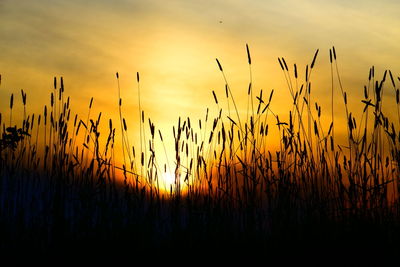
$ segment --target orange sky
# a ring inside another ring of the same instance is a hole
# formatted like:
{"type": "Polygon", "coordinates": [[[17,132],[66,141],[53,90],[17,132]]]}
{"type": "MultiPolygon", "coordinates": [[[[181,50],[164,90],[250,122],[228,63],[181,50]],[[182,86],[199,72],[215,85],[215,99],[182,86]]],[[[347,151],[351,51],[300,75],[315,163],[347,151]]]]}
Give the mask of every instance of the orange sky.
{"type": "MultiPolygon", "coordinates": [[[[0,72],[2,79],[0,90],[0,100],[1,112],[6,112],[9,96],[12,92],[19,95],[20,88],[27,92],[30,111],[39,111],[48,101],[54,76],[64,76],[67,94],[72,96],[72,106],[74,111],[86,116],[90,96],[95,98],[93,115],[102,110],[108,117],[117,118],[118,101],[115,72],[119,72],[121,80],[124,113],[133,139],[137,138],[137,110],[136,71],[141,73],[142,102],[143,108],[165,135],[172,134],[172,126],[180,115],[196,119],[204,117],[206,107],[216,110],[211,93],[213,89],[221,99],[224,93],[224,82],[215,61],[216,57],[221,61],[240,109],[246,109],[246,98],[248,79],[248,70],[245,43],[249,44],[253,61],[254,90],[268,92],[274,87],[276,93],[272,107],[276,112],[287,114],[288,91],[276,57],[284,56],[290,67],[296,62],[303,77],[304,66],[310,63],[316,49],[321,49],[313,76],[313,97],[328,110],[330,85],[329,48],[335,44],[343,81],[353,107],[357,109],[363,86],[367,82],[369,66],[375,65],[379,78],[385,69],[391,69],[395,76],[399,76],[400,64],[397,56],[400,52],[400,20],[398,14],[400,3],[394,0],[372,1],[334,1],[256,0],[252,1],[230,0],[181,1],[91,0],[82,1],[40,0],[0,0],[0,72]]],[[[393,92],[387,92],[387,96],[393,96],[393,92]]],[[[339,97],[336,104],[342,104],[339,97]]]]}

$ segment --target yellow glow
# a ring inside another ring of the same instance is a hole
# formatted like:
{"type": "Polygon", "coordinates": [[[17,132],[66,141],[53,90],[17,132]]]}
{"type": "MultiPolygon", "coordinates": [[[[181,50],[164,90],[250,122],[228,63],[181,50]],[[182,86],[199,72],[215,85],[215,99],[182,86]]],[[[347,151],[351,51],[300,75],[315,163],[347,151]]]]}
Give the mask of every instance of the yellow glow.
{"type": "Polygon", "coordinates": [[[164,189],[167,191],[169,191],[170,188],[175,186],[175,175],[172,174],[167,172],[167,173],[164,174],[163,179],[164,185],[164,189]]]}
{"type": "MultiPolygon", "coordinates": [[[[272,89],[276,91],[270,108],[283,120],[287,120],[291,99],[284,77],[276,58],[284,56],[292,73],[294,62],[299,69],[299,77],[304,80],[305,65],[309,64],[316,49],[321,48],[312,79],[312,105],[318,100],[329,127],[330,83],[329,48],[333,45],[337,47],[339,67],[345,89],[348,93],[350,109],[362,109],[360,101],[370,65],[376,65],[377,74],[389,68],[398,74],[400,63],[394,55],[400,54],[400,29],[397,11],[400,7],[398,1],[314,1],[278,0],[266,1],[256,0],[251,2],[238,0],[172,1],[105,1],[87,0],[84,4],[77,1],[22,0],[18,1],[1,1],[0,6],[0,50],[2,54],[0,62],[0,72],[2,79],[0,94],[0,111],[6,117],[10,93],[19,94],[20,89],[24,89],[28,96],[28,113],[40,113],[49,102],[53,76],[64,76],[65,94],[71,96],[71,107],[73,112],[79,114],[79,119],[86,120],[90,98],[95,97],[90,117],[96,119],[98,113],[102,111],[101,138],[106,138],[109,117],[117,128],[115,150],[115,161],[123,164],[118,112],[118,99],[115,72],[120,74],[122,105],[122,113],[128,124],[127,138],[136,151],[136,164],[140,159],[140,136],[136,71],[141,73],[141,104],[146,116],[143,128],[147,131],[144,150],[148,151],[148,118],[163,132],[167,156],[172,164],[175,152],[171,126],[176,125],[179,116],[191,118],[194,125],[205,116],[206,106],[215,114],[220,107],[224,109],[225,120],[228,112],[224,89],[225,83],[215,61],[216,57],[220,60],[241,114],[245,117],[246,111],[249,74],[245,44],[249,43],[252,59],[253,88],[256,95],[262,89],[266,98],[272,89]],[[216,91],[219,101],[219,108],[214,102],[211,90],[216,91]]],[[[156,136],[155,145],[160,167],[167,163],[160,141],[156,136]]],[[[175,181],[173,173],[166,173],[163,178],[164,189],[168,191],[175,181]]],[[[335,112],[343,119],[342,99],[336,91],[335,112]]],[[[16,110],[13,114],[21,114],[21,105],[16,103],[16,110]]],[[[335,133],[346,132],[338,127],[335,133]]],[[[83,144],[83,136],[76,144],[83,144]]],[[[268,144],[274,145],[274,140],[270,140],[268,144]]]]}

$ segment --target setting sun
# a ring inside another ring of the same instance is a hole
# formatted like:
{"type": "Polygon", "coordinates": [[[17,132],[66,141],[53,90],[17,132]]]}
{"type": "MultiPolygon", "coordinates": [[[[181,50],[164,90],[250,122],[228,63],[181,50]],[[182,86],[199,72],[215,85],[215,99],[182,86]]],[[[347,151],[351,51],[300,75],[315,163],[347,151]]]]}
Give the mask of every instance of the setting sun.
{"type": "Polygon", "coordinates": [[[163,189],[168,192],[172,189],[170,188],[174,188],[176,184],[175,181],[175,175],[167,172],[168,173],[164,173],[163,180],[163,189]]]}

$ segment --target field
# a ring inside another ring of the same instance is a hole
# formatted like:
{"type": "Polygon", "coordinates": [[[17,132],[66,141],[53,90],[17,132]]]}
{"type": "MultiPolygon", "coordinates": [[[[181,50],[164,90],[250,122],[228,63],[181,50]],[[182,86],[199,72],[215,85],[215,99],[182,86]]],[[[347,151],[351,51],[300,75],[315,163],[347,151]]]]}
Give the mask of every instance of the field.
{"type": "MultiPolygon", "coordinates": [[[[372,251],[377,255],[389,255],[399,247],[400,227],[400,131],[399,79],[388,70],[378,75],[372,67],[364,89],[363,110],[359,118],[349,109],[346,90],[343,86],[334,48],[329,51],[332,83],[326,86],[331,90],[332,105],[323,113],[321,106],[312,98],[311,76],[318,63],[318,49],[303,72],[296,66],[288,66],[284,58],[278,58],[291,97],[284,115],[275,113],[269,106],[274,100],[274,91],[255,91],[252,85],[251,53],[246,45],[249,67],[249,82],[246,114],[240,113],[222,65],[217,58],[216,64],[225,82],[225,95],[221,97],[210,91],[218,115],[212,118],[207,111],[203,120],[197,121],[190,118],[179,118],[174,128],[175,157],[164,163],[158,160],[161,154],[168,155],[162,133],[145,113],[140,103],[140,76],[137,72],[139,115],[140,147],[133,147],[122,109],[122,98],[119,104],[119,121],[104,119],[102,114],[91,114],[93,97],[88,106],[88,116],[74,115],[70,108],[70,97],[65,94],[63,78],[55,77],[50,101],[40,114],[28,114],[27,109],[27,94],[21,90],[21,96],[11,95],[9,107],[1,108],[0,173],[0,250],[3,255],[29,261],[34,258],[62,261],[83,257],[90,262],[129,260],[134,264],[138,258],[149,257],[149,261],[184,263],[187,256],[201,261],[215,256],[222,262],[238,259],[257,260],[296,252],[302,255],[324,253],[333,255],[338,251],[356,256],[372,251]],[[337,125],[334,109],[345,110],[347,125],[337,125]],[[278,133],[280,142],[271,146],[271,131],[278,133]],[[338,128],[345,129],[344,143],[339,143],[338,128]],[[120,164],[114,151],[118,144],[123,155],[120,164]],[[343,99],[341,107],[333,104],[334,96],[343,99]],[[15,114],[15,105],[22,105],[24,114],[15,114]],[[383,100],[384,90],[390,91],[394,97],[383,100]],[[385,105],[392,105],[396,110],[385,111],[385,105]],[[155,144],[161,145],[161,150],[154,149],[155,144]],[[173,179],[169,184],[164,179],[173,179]]],[[[115,94],[120,94],[119,77],[117,72],[115,94]]]]}

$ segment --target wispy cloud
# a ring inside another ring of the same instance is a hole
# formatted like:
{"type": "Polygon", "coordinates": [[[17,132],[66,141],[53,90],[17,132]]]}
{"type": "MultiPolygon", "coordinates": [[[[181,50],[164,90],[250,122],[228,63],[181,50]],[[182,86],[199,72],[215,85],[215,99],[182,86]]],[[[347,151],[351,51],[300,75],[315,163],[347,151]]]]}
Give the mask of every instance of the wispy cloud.
{"type": "MultiPolygon", "coordinates": [[[[227,66],[227,72],[240,97],[248,79],[243,44],[250,43],[254,58],[255,75],[259,86],[270,88],[282,85],[276,58],[283,55],[300,64],[307,63],[316,48],[321,48],[321,68],[327,63],[327,51],[333,43],[338,49],[347,85],[355,87],[359,86],[368,67],[373,64],[381,68],[400,68],[394,56],[400,53],[400,23],[397,12],[400,8],[398,1],[322,1],[310,0],[302,1],[288,0],[252,1],[232,0],[178,1],[95,0],[81,1],[43,0],[29,1],[25,0],[13,1],[2,0],[0,4],[0,73],[10,76],[9,88],[32,88],[42,94],[48,94],[46,85],[53,75],[64,75],[70,83],[70,93],[90,96],[94,94],[102,103],[106,104],[115,85],[114,72],[120,71],[126,91],[127,103],[135,103],[134,94],[128,93],[134,89],[134,74],[137,70],[143,73],[144,101],[148,106],[174,106],[183,113],[209,102],[209,91],[224,86],[214,63],[214,57],[221,57],[227,66]],[[22,76],[29,76],[29,79],[18,79],[22,76]],[[155,100],[153,96],[162,96],[155,100]]],[[[165,111],[152,110],[165,117],[165,111]]],[[[7,91],[1,91],[2,98],[7,91]]]]}

